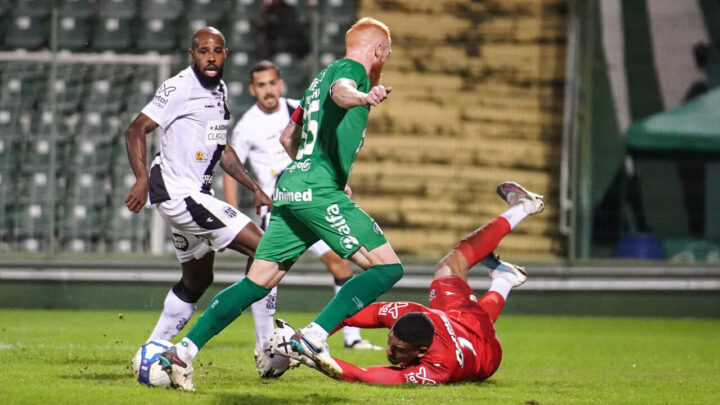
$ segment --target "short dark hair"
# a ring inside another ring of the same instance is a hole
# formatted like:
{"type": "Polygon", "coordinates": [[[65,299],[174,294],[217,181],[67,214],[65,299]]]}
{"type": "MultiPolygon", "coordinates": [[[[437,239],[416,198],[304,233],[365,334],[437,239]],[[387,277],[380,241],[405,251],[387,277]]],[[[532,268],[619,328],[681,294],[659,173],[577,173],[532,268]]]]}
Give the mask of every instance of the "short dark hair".
{"type": "Polygon", "coordinates": [[[250,71],[251,84],[254,80],[254,73],[269,70],[275,70],[277,74],[278,78],[280,78],[280,72],[278,67],[272,62],[268,60],[261,60],[252,67],[250,71]]]}
{"type": "Polygon", "coordinates": [[[426,314],[419,312],[410,312],[400,317],[395,323],[392,328],[393,333],[395,337],[418,348],[421,347],[429,347],[433,341],[434,331],[434,325],[426,314]]]}

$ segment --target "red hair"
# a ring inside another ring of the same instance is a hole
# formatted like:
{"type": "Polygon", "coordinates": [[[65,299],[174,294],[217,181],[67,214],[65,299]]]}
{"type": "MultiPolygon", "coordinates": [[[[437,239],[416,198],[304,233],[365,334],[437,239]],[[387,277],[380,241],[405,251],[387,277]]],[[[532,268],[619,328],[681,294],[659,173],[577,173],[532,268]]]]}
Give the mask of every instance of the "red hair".
{"type": "Polygon", "coordinates": [[[357,21],[347,32],[345,38],[345,43],[346,49],[352,48],[358,45],[362,42],[365,33],[372,33],[379,34],[385,37],[390,41],[390,30],[385,24],[371,17],[364,17],[357,21]]]}

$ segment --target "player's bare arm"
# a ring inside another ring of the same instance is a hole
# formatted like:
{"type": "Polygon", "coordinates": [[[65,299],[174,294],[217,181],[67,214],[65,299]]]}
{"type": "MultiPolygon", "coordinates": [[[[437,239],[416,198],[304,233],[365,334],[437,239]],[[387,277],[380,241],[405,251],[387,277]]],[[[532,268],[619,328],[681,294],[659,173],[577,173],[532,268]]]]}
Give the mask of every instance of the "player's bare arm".
{"type": "Polygon", "coordinates": [[[230,145],[226,145],[226,147],[220,161],[220,165],[225,171],[225,172],[254,193],[254,201],[256,208],[257,214],[260,215],[262,205],[267,207],[272,209],[272,200],[263,192],[261,188],[250,175],[238,157],[234,150],[230,145]]]}
{"type": "Polygon", "coordinates": [[[158,124],[144,114],[140,113],[130,125],[125,133],[126,145],[129,161],[136,178],[135,184],[131,188],[125,200],[125,203],[129,210],[137,213],[143,208],[147,200],[149,185],[149,179],[147,171],[147,154],[146,135],[157,128],[158,124]]]}
{"type": "Polygon", "coordinates": [[[237,181],[228,174],[224,172],[223,177],[223,192],[225,201],[229,204],[239,209],[237,195],[238,190],[237,181]]]}
{"type": "Polygon", "coordinates": [[[290,157],[293,161],[297,155],[298,150],[301,138],[302,131],[302,127],[291,120],[287,125],[283,131],[280,138],[280,142],[290,157]]]}
{"type": "Polygon", "coordinates": [[[357,106],[376,106],[386,99],[392,90],[392,87],[386,87],[379,85],[373,87],[366,93],[357,90],[356,84],[352,80],[346,79],[339,79],[333,86],[331,96],[334,102],[341,107],[347,109],[357,106]]]}

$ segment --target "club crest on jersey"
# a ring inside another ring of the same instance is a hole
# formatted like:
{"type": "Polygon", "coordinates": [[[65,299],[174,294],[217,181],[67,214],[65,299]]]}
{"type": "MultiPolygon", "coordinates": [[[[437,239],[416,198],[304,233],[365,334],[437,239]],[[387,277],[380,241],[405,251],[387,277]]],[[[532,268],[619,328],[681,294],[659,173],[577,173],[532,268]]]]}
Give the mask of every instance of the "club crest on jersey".
{"type": "Polygon", "coordinates": [[[236,211],[231,207],[225,207],[224,211],[225,215],[229,218],[233,218],[237,216],[237,211],[236,211]]]}
{"type": "Polygon", "coordinates": [[[379,225],[378,226],[377,222],[373,221],[373,230],[376,234],[381,235],[383,235],[383,232],[379,225]]]}
{"type": "Polygon", "coordinates": [[[196,151],[195,156],[194,155],[196,162],[207,162],[208,160],[208,154],[204,152],[200,151],[196,151]]]}
{"type": "Polygon", "coordinates": [[[182,251],[186,251],[188,249],[189,245],[188,239],[184,237],[184,236],[177,233],[173,233],[173,243],[175,248],[182,251]]]}

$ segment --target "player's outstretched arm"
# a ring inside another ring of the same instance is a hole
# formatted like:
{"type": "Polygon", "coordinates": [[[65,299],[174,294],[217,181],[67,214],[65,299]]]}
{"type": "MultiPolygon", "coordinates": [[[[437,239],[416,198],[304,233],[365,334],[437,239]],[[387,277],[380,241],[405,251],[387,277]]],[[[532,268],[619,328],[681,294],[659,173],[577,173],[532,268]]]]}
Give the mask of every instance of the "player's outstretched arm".
{"type": "Polygon", "coordinates": [[[349,363],[343,361],[339,359],[334,359],[344,371],[336,378],[350,382],[361,382],[373,384],[384,385],[423,384],[439,384],[447,381],[443,376],[437,373],[428,366],[423,365],[404,368],[385,366],[374,366],[366,368],[361,368],[349,363]]]}
{"type": "Polygon", "coordinates": [[[147,171],[147,155],[146,135],[157,128],[158,124],[141,112],[130,125],[126,131],[125,135],[127,152],[130,165],[135,175],[136,179],[135,183],[131,188],[125,200],[125,203],[129,210],[137,213],[143,208],[146,202],[149,188],[149,179],[147,171]]]}
{"type": "Polygon", "coordinates": [[[272,200],[263,192],[261,188],[251,176],[239,159],[233,148],[227,144],[220,160],[220,164],[227,174],[231,176],[241,184],[250,190],[254,192],[254,200],[258,216],[260,214],[262,206],[267,206],[268,208],[272,208],[272,200]]]}
{"type": "Polygon", "coordinates": [[[375,86],[367,93],[357,90],[356,84],[352,80],[346,79],[339,79],[333,86],[331,90],[331,97],[336,104],[341,107],[347,109],[357,106],[376,106],[386,99],[393,88],[380,85],[375,86]]]}

